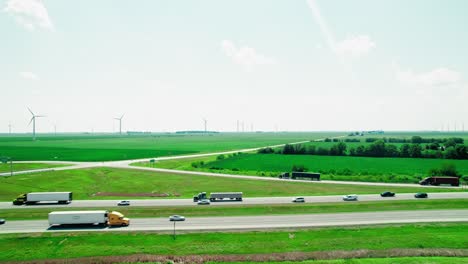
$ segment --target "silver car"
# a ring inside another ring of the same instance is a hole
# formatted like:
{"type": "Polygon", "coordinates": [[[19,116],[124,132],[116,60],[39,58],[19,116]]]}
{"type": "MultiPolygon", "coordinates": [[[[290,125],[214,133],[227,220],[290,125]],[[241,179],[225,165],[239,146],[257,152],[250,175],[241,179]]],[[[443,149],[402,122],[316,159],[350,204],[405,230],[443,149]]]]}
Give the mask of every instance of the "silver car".
{"type": "Polygon", "coordinates": [[[297,203],[304,203],[305,201],[306,200],[302,197],[297,197],[293,199],[292,202],[297,203]]]}
{"type": "Polygon", "coordinates": [[[169,217],[169,221],[174,221],[172,222],[177,221],[185,221],[185,217],[180,215],[173,215],[169,217]]]}
{"type": "Polygon", "coordinates": [[[356,201],[358,200],[358,196],[355,194],[349,194],[351,195],[347,195],[343,196],[343,200],[346,201],[356,201]]]}
{"type": "Polygon", "coordinates": [[[210,201],[208,199],[204,199],[197,202],[199,203],[196,204],[201,205],[210,205],[210,201]]]}
{"type": "Polygon", "coordinates": [[[118,204],[118,206],[129,206],[130,205],[130,201],[124,200],[122,202],[121,200],[118,204]]]}

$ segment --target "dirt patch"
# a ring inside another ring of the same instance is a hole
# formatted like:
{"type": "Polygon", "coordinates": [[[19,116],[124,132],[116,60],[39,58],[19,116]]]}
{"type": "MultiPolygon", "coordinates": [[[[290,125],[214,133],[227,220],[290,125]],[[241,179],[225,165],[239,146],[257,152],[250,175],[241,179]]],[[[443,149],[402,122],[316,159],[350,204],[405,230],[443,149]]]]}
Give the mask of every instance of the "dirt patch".
{"type": "Polygon", "coordinates": [[[406,257],[430,257],[434,256],[447,257],[468,257],[468,249],[442,249],[401,249],[379,250],[364,250],[342,251],[331,251],[299,252],[273,253],[268,254],[222,255],[192,255],[182,256],[160,255],[139,254],[124,256],[90,257],[67,259],[56,259],[46,260],[7,262],[6,263],[16,264],[20,263],[31,264],[35,263],[42,264],[57,264],[61,263],[74,264],[99,264],[122,263],[149,262],[172,263],[204,263],[209,261],[224,262],[236,262],[247,261],[258,262],[320,260],[335,259],[366,258],[406,257]]]}
{"type": "Polygon", "coordinates": [[[128,193],[110,192],[99,192],[92,195],[95,196],[108,196],[127,197],[178,197],[181,195],[178,193],[128,193]]]}

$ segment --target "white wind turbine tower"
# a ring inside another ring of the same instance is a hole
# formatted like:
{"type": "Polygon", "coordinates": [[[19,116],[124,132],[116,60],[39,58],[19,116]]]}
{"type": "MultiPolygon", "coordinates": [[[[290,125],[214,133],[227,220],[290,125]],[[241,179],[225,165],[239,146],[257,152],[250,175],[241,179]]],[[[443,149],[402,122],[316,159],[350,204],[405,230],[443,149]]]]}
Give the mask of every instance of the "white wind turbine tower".
{"type": "Polygon", "coordinates": [[[113,119],[119,120],[119,133],[121,136],[122,132],[122,120],[124,116],[124,114],[119,118],[115,118],[113,119]]]}
{"type": "Polygon", "coordinates": [[[203,118],[204,124],[204,132],[207,133],[207,119],[203,118]]]}
{"type": "Polygon", "coordinates": [[[36,140],[36,129],[35,131],[36,123],[35,125],[36,121],[36,118],[41,117],[46,117],[44,116],[36,115],[32,112],[30,108],[28,108],[29,111],[32,115],[32,117],[28,125],[30,125],[32,121],[33,125],[33,140],[36,140]]]}

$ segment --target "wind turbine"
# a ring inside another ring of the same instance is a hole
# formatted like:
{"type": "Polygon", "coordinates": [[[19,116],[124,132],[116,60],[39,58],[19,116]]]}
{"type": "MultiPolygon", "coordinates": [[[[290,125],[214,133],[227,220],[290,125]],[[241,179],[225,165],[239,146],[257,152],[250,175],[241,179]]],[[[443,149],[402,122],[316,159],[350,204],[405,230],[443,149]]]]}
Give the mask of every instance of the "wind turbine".
{"type": "Polygon", "coordinates": [[[35,137],[36,133],[35,131],[36,123],[35,125],[36,121],[36,118],[41,117],[46,117],[44,116],[36,115],[32,112],[30,108],[28,107],[29,112],[32,114],[32,117],[28,125],[30,125],[32,121],[33,125],[33,140],[36,140],[36,135],[35,137]]]}
{"type": "Polygon", "coordinates": [[[119,118],[115,118],[113,119],[119,120],[119,133],[121,136],[122,132],[122,120],[124,116],[124,114],[119,118]]]}
{"type": "Polygon", "coordinates": [[[204,132],[207,133],[207,119],[203,118],[204,124],[204,132]]]}

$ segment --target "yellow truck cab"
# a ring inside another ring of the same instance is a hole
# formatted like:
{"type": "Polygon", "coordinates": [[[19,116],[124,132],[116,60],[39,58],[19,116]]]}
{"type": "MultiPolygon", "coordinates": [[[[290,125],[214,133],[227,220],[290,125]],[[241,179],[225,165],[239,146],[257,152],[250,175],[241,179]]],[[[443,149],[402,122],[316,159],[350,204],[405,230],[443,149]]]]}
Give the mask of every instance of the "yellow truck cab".
{"type": "Polygon", "coordinates": [[[113,212],[108,213],[108,225],[111,226],[128,226],[130,222],[129,218],[127,218],[122,214],[121,213],[116,211],[111,211],[113,212]]]}

